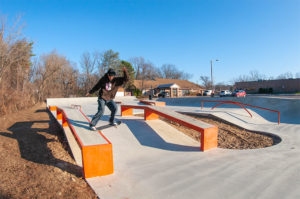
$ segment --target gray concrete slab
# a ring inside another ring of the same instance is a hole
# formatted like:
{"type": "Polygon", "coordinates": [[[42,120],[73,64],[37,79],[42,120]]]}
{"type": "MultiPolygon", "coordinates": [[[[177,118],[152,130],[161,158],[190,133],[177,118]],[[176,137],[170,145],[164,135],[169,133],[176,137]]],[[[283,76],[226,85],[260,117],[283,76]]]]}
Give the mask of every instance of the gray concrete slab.
{"type": "MultiPolygon", "coordinates": [[[[230,199],[251,198],[300,198],[300,126],[295,117],[298,113],[292,112],[288,116],[289,111],[298,110],[295,101],[269,101],[264,99],[260,102],[255,100],[256,104],[278,106],[285,114],[284,123],[277,125],[275,120],[270,119],[271,115],[261,114],[252,109],[253,119],[243,109],[232,107],[224,107],[211,111],[208,106],[201,110],[201,105],[182,100],[178,103],[169,104],[169,108],[176,111],[206,114],[212,114],[238,125],[251,130],[261,131],[278,135],[282,139],[279,144],[266,148],[251,150],[244,150],[214,149],[201,153],[199,144],[162,121],[145,121],[141,118],[116,116],[124,122],[117,128],[104,129],[103,133],[112,143],[113,147],[115,171],[113,175],[87,179],[88,182],[100,198],[148,198],[192,198],[206,198],[213,199],[226,198],[230,199]],[[289,110],[285,112],[284,107],[289,110]]],[[[97,111],[97,102],[93,101],[87,102],[81,100],[83,111],[90,117],[97,111]]],[[[107,122],[110,112],[106,109],[103,119],[99,124],[107,122]]],[[[128,103],[138,103],[128,99],[128,103]]]]}

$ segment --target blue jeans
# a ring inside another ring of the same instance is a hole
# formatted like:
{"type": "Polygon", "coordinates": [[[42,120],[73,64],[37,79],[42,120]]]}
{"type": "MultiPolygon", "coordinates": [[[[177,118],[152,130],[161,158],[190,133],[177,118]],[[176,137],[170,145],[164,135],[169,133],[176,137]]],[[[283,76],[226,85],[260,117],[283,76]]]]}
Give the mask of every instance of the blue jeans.
{"type": "Polygon", "coordinates": [[[111,112],[111,115],[109,121],[111,124],[114,120],[114,118],[117,111],[117,106],[113,100],[111,100],[107,101],[99,97],[98,100],[98,110],[96,114],[93,117],[91,121],[91,126],[96,126],[96,125],[103,115],[105,108],[105,104],[108,107],[111,112]]]}

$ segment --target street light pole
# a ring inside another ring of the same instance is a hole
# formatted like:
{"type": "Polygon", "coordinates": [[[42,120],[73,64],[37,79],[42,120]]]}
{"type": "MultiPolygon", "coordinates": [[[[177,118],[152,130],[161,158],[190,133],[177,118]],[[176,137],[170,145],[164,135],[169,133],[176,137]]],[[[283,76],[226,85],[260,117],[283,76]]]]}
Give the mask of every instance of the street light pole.
{"type": "Polygon", "coordinates": [[[211,66],[211,87],[213,93],[213,65],[212,61],[213,63],[212,59],[210,62],[211,66]]]}
{"type": "MultiPolygon", "coordinates": [[[[210,61],[211,65],[211,87],[213,94],[214,92],[214,88],[213,75],[213,60],[210,61]]],[[[219,61],[217,58],[215,61],[219,61]]]]}

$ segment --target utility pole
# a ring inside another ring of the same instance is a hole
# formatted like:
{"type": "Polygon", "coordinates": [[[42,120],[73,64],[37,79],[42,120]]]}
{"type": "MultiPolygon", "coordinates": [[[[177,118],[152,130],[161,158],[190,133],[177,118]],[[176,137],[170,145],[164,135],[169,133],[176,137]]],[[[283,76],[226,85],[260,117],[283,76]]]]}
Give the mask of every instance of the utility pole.
{"type": "Polygon", "coordinates": [[[211,87],[213,93],[213,65],[212,61],[213,63],[212,59],[210,62],[211,66],[211,87]]]}
{"type": "MultiPolygon", "coordinates": [[[[213,76],[213,60],[210,60],[211,66],[211,87],[213,94],[214,92],[214,85],[213,76]]],[[[214,61],[220,61],[217,59],[215,60],[214,61]]]]}

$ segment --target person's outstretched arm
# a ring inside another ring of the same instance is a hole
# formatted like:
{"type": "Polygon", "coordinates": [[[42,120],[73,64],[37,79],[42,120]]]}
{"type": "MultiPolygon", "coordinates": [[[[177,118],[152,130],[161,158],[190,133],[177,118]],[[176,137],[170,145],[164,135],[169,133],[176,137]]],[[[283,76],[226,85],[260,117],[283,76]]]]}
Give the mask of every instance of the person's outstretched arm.
{"type": "Polygon", "coordinates": [[[118,77],[116,81],[117,81],[116,86],[120,86],[127,82],[129,79],[129,77],[126,67],[123,67],[122,71],[123,69],[123,77],[118,77]]]}
{"type": "Polygon", "coordinates": [[[103,85],[104,77],[102,77],[92,89],[88,92],[87,92],[86,96],[88,96],[92,94],[101,88],[102,83],[103,85]]]}
{"type": "Polygon", "coordinates": [[[124,82],[122,83],[126,83],[129,79],[129,77],[126,67],[123,67],[123,80],[124,82]]]}

